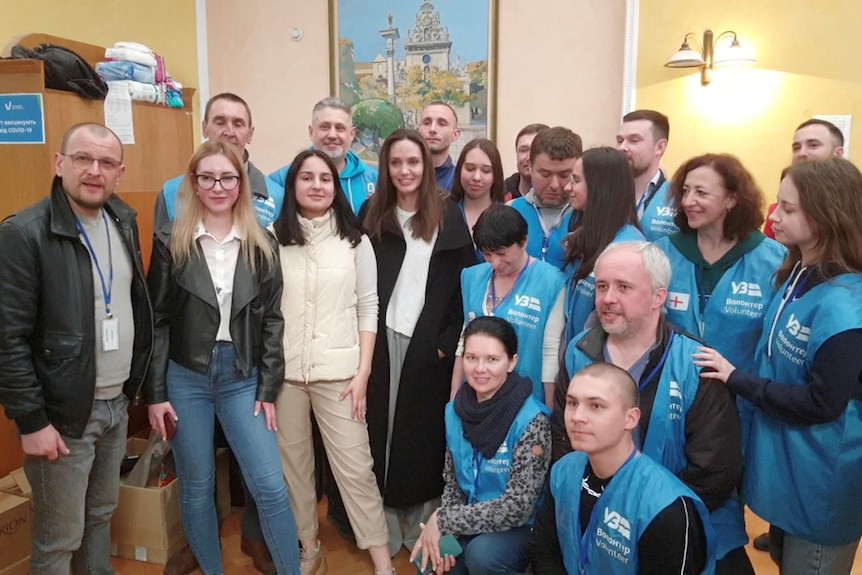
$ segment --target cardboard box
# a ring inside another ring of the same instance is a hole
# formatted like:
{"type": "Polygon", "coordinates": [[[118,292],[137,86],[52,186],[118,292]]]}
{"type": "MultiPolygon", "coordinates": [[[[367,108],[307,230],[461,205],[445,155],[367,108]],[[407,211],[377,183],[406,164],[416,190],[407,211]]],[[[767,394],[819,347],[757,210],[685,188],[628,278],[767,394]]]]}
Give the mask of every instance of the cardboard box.
{"type": "MultiPolygon", "coordinates": [[[[29,499],[5,493],[0,493],[0,569],[0,573],[5,573],[23,560],[27,560],[29,568],[29,559],[31,543],[31,532],[32,516],[29,499]]],[[[13,570],[8,573],[18,573],[21,571],[13,570]]]]}
{"type": "Polygon", "coordinates": [[[32,490],[24,472],[22,468],[18,468],[5,477],[0,480],[0,492],[10,493],[10,494],[28,498],[32,498],[32,490]]]}
{"type": "Polygon", "coordinates": [[[0,570],[0,575],[29,575],[30,567],[30,555],[27,556],[14,564],[0,570]]]}
{"type": "MultiPolygon", "coordinates": [[[[186,545],[179,510],[179,479],[162,488],[154,487],[143,488],[122,485],[120,489],[119,502],[111,523],[112,555],[151,563],[165,564],[172,555],[186,545]]],[[[226,514],[230,513],[228,474],[229,455],[227,450],[220,450],[216,458],[217,492],[218,506],[226,514]]],[[[128,440],[126,452],[130,455],[140,455],[147,446],[147,439],[133,437],[128,440]]]]}

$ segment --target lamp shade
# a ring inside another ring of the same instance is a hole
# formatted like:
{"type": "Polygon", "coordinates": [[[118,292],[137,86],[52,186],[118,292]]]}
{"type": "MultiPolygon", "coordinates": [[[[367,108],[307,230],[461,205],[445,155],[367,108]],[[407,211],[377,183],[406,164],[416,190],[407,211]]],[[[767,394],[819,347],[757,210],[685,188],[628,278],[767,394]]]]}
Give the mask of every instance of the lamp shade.
{"type": "Polygon", "coordinates": [[[727,47],[717,48],[715,52],[714,63],[717,65],[745,65],[757,62],[751,50],[741,45],[735,38],[732,43],[727,47]]]}
{"type": "Polygon", "coordinates": [[[674,68],[681,68],[698,67],[704,65],[705,61],[700,53],[691,49],[687,42],[684,42],[678,51],[671,55],[667,62],[665,63],[665,67],[674,68]]]}

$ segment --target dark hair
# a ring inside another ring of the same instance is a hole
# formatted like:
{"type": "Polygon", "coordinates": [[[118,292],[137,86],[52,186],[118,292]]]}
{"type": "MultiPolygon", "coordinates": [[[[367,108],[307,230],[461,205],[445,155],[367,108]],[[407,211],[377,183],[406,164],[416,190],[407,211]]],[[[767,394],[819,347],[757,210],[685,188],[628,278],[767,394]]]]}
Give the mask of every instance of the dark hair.
{"type": "Polygon", "coordinates": [[[688,160],[679,167],[671,180],[670,187],[670,195],[677,210],[674,220],[675,225],[683,232],[693,232],[681,207],[687,173],[701,167],[710,167],[718,174],[726,191],[735,198],[736,204],[726,215],[723,224],[723,234],[725,238],[743,241],[754,231],[759,229],[764,221],[763,213],[765,205],[762,192],[751,175],[737,157],[727,154],[705,154],[688,160]]]}
{"type": "Polygon", "coordinates": [[[631,111],[623,116],[623,123],[637,121],[645,120],[650,122],[652,126],[652,130],[655,142],[661,139],[669,140],[669,120],[667,116],[655,110],[643,109],[631,111]]]}
{"type": "Polygon", "coordinates": [[[639,393],[637,384],[627,371],[613,364],[605,362],[596,362],[586,366],[575,374],[572,379],[583,376],[587,376],[602,380],[611,384],[619,390],[625,406],[628,409],[639,406],[639,393]]]}
{"type": "Polygon", "coordinates": [[[453,200],[458,201],[462,200],[464,196],[464,191],[460,176],[466,160],[467,153],[471,150],[478,148],[488,156],[492,167],[493,181],[490,191],[491,200],[494,202],[503,202],[505,193],[504,186],[504,175],[502,167],[502,161],[498,150],[494,143],[487,139],[481,138],[477,138],[472,140],[465,145],[459,157],[455,170],[450,196],[453,200]]]}
{"type": "MultiPolygon", "coordinates": [[[[454,120],[454,127],[457,128],[458,124],[458,118],[457,113],[452,105],[444,101],[440,100],[434,100],[426,105],[423,109],[422,112],[426,109],[431,106],[443,106],[449,109],[453,116],[454,120]]],[[[420,118],[421,120],[421,113],[420,118]]]]}
{"type": "Polygon", "coordinates": [[[324,161],[333,178],[334,196],[331,208],[333,212],[336,226],[340,238],[349,241],[352,247],[356,247],[360,243],[362,234],[357,220],[340,185],[337,169],[332,160],[322,151],[311,149],[307,149],[302,151],[295,157],[290,166],[285,184],[285,192],[283,205],[277,220],[272,225],[280,245],[305,245],[307,241],[305,234],[299,222],[300,213],[296,198],[296,181],[304,163],[310,158],[315,157],[324,161]]]}
{"type": "Polygon", "coordinates": [[[465,346],[470,336],[479,334],[491,337],[499,341],[503,346],[506,351],[507,356],[511,359],[518,351],[518,340],[516,332],[512,325],[507,321],[501,318],[493,316],[481,316],[472,320],[467,326],[464,331],[463,337],[465,346]]]}
{"type": "Polygon", "coordinates": [[[536,136],[531,145],[530,156],[530,162],[533,163],[538,155],[544,153],[548,155],[551,160],[558,161],[581,157],[583,150],[583,145],[581,137],[570,129],[563,127],[554,127],[538,131],[536,136]]]}
{"type": "MultiPolygon", "coordinates": [[[[787,175],[798,190],[800,206],[812,227],[820,234],[816,246],[820,250],[816,270],[822,279],[827,280],[839,274],[848,273],[862,274],[862,230],[858,227],[862,219],[862,174],[856,166],[846,159],[834,157],[829,159],[803,162],[792,165],[789,169],[787,175]]],[[[776,275],[778,284],[783,283],[789,276],[796,262],[801,259],[799,246],[788,246],[788,255],[776,275]]]]}
{"type": "Polygon", "coordinates": [[[444,213],[442,194],[436,183],[435,174],[429,149],[418,131],[413,129],[401,128],[389,135],[384,142],[379,157],[378,179],[376,191],[367,202],[370,205],[363,224],[370,237],[377,239],[381,237],[384,220],[388,220],[399,229],[395,212],[397,201],[397,192],[389,174],[389,160],[392,146],[397,142],[405,140],[412,142],[419,147],[423,163],[423,173],[418,192],[419,196],[417,213],[409,219],[413,238],[421,238],[425,241],[430,241],[436,229],[442,226],[444,213]]]}
{"type": "Polygon", "coordinates": [[[533,123],[525,126],[520,130],[516,136],[515,143],[517,148],[517,143],[520,138],[526,135],[530,135],[537,134],[541,131],[549,128],[549,126],[543,123],[533,123]]]}
{"type": "Polygon", "coordinates": [[[250,108],[246,101],[244,99],[233,93],[228,92],[224,92],[211,97],[207,102],[205,108],[203,120],[204,124],[208,122],[212,105],[217,101],[222,100],[238,103],[243,105],[248,116],[249,127],[253,126],[250,108]]]}
{"type": "Polygon", "coordinates": [[[565,259],[567,264],[580,261],[574,276],[573,285],[579,280],[587,277],[593,270],[596,261],[601,253],[612,241],[620,229],[628,223],[640,229],[634,202],[634,179],[626,156],[616,148],[608,147],[597,147],[586,151],[581,158],[585,182],[588,190],[587,205],[573,231],[567,239],[565,259]]]}
{"type": "Polygon", "coordinates": [[[523,244],[527,241],[528,233],[528,226],[526,220],[515,208],[502,204],[494,204],[488,208],[479,216],[473,229],[473,240],[477,249],[493,251],[506,248],[516,244],[523,244]]]}
{"type": "Polygon", "coordinates": [[[844,136],[840,129],[837,126],[830,122],[822,119],[812,118],[800,124],[795,131],[796,132],[803,128],[814,125],[818,125],[827,128],[833,140],[834,147],[840,147],[844,145],[844,136]]]}
{"type": "Polygon", "coordinates": [[[122,162],[124,155],[124,150],[122,142],[115,132],[109,128],[97,122],[84,122],[73,125],[67,130],[63,136],[60,149],[61,153],[65,155],[68,150],[68,143],[74,134],[82,129],[101,138],[107,138],[112,136],[118,144],[121,153],[119,160],[122,162]]]}

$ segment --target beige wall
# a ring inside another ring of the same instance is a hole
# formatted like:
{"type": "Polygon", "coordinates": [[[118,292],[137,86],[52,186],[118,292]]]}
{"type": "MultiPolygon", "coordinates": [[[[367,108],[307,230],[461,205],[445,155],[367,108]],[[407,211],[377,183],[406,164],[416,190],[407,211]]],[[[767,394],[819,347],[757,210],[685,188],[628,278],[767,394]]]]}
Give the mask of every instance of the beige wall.
{"type": "MultiPolygon", "coordinates": [[[[507,173],[514,170],[514,136],[523,125],[534,122],[566,125],[580,132],[587,146],[611,142],[618,126],[622,99],[622,70],[625,20],[625,0],[604,0],[600,2],[575,2],[571,0],[499,0],[499,34],[497,110],[497,136],[507,173]]],[[[267,172],[288,163],[297,151],[308,144],[307,128],[313,103],[329,94],[329,4],[323,0],[251,0],[241,3],[230,0],[209,0],[207,4],[208,56],[211,95],[230,89],[249,99],[257,129],[251,150],[256,163],[267,172]],[[300,42],[290,40],[290,32],[295,26],[304,32],[300,42]]]]}

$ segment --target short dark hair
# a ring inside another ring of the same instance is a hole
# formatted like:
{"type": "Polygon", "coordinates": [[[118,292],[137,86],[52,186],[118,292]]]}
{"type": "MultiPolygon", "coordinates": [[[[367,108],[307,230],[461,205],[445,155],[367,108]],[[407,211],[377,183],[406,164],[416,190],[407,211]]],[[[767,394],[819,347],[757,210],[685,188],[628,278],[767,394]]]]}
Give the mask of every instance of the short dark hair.
{"type": "Polygon", "coordinates": [[[253,126],[252,119],[252,115],[249,106],[245,100],[236,94],[228,92],[224,92],[211,97],[207,102],[205,108],[203,120],[204,124],[208,122],[211,109],[212,106],[216,101],[223,100],[241,104],[245,108],[248,118],[249,127],[253,126]]]}
{"type": "Polygon", "coordinates": [[[493,251],[507,248],[516,244],[523,244],[527,241],[528,233],[528,226],[526,220],[515,208],[502,204],[493,204],[479,216],[473,229],[473,240],[477,249],[493,251]]]}
{"type": "Polygon", "coordinates": [[[554,161],[566,160],[580,157],[583,152],[583,145],[581,137],[570,129],[558,126],[538,131],[536,137],[531,144],[530,157],[530,162],[533,163],[538,155],[543,153],[549,156],[554,161]]]}
{"type": "Polygon", "coordinates": [[[464,331],[463,337],[465,345],[467,341],[471,336],[479,334],[491,337],[502,343],[507,355],[511,359],[517,353],[518,347],[518,340],[516,331],[509,322],[501,318],[493,316],[481,316],[472,320],[467,326],[464,331]]]}
{"type": "Polygon", "coordinates": [[[61,142],[60,152],[63,154],[67,153],[68,143],[72,136],[77,132],[84,129],[93,134],[103,138],[113,136],[119,145],[121,154],[119,159],[122,163],[124,152],[122,142],[115,132],[102,124],[95,122],[83,122],[71,126],[65,133],[61,142]]]}
{"type": "Polygon", "coordinates": [[[335,221],[339,236],[343,239],[349,241],[352,247],[356,247],[360,242],[362,236],[357,218],[354,214],[341,187],[338,175],[338,171],[331,158],[321,151],[312,149],[307,149],[300,152],[291,163],[285,184],[285,193],[281,211],[277,220],[272,224],[276,237],[281,245],[305,245],[308,239],[299,223],[300,214],[296,199],[296,180],[305,161],[310,158],[317,157],[324,161],[333,177],[334,195],[332,206],[335,221]]]}
{"type": "Polygon", "coordinates": [[[625,405],[627,409],[638,407],[639,401],[639,393],[637,384],[627,371],[613,364],[604,362],[596,362],[585,367],[575,374],[572,379],[584,376],[588,376],[603,380],[612,383],[619,391],[625,405]]]}
{"type": "Polygon", "coordinates": [[[526,135],[538,134],[541,131],[549,128],[548,124],[540,123],[532,123],[523,127],[518,133],[515,140],[517,147],[517,143],[520,138],[526,135]]]}
{"type": "Polygon", "coordinates": [[[656,141],[662,139],[669,140],[669,120],[667,116],[655,110],[643,109],[639,109],[625,114],[622,119],[623,123],[644,120],[651,122],[653,135],[656,141]]]}
{"type": "Polygon", "coordinates": [[[797,132],[801,129],[813,125],[817,125],[825,127],[829,132],[833,140],[834,147],[839,147],[844,146],[844,136],[840,129],[834,124],[828,121],[815,118],[813,118],[801,123],[796,129],[795,132],[797,132]]]}
{"type": "Polygon", "coordinates": [[[493,181],[490,192],[492,202],[503,202],[505,197],[504,182],[504,176],[500,154],[494,143],[487,139],[481,138],[476,138],[467,143],[462,150],[456,165],[455,174],[452,183],[452,188],[450,196],[454,201],[460,201],[464,196],[464,189],[460,178],[463,167],[466,161],[467,153],[472,150],[478,148],[487,155],[491,163],[493,176],[493,181]]]}
{"type": "MultiPolygon", "coordinates": [[[[425,106],[422,111],[431,106],[444,106],[450,110],[454,118],[454,126],[457,127],[458,123],[458,118],[457,113],[453,106],[445,101],[439,100],[434,100],[425,106]]],[[[420,116],[421,119],[421,113],[420,116]]]]}
{"type": "Polygon", "coordinates": [[[686,175],[699,167],[709,167],[715,171],[722,181],[723,188],[736,199],[736,204],[726,216],[723,223],[723,233],[725,238],[743,241],[753,232],[761,227],[764,221],[763,213],[765,205],[762,192],[751,174],[736,156],[728,154],[704,154],[690,159],[681,165],[670,181],[670,195],[677,211],[673,221],[682,232],[693,232],[681,207],[686,175]]]}
{"type": "Polygon", "coordinates": [[[620,229],[627,224],[634,226],[639,229],[634,200],[634,179],[626,156],[615,148],[606,146],[588,149],[581,158],[584,177],[588,191],[587,204],[582,216],[567,239],[565,259],[566,263],[580,262],[574,275],[573,287],[577,281],[590,275],[600,254],[613,240],[620,229]]]}

